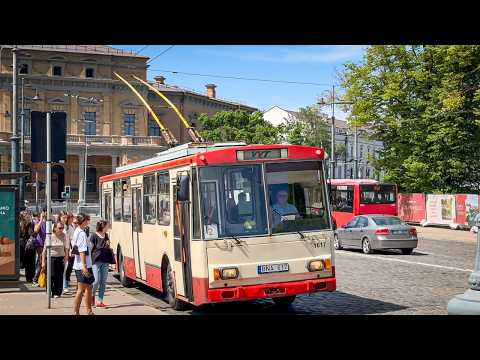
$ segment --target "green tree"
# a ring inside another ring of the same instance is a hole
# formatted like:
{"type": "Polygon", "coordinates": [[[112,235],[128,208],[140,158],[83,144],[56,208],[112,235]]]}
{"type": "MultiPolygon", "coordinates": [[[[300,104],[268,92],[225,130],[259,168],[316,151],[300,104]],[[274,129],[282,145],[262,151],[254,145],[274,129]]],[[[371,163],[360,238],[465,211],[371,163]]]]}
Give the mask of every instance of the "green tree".
{"type": "Polygon", "coordinates": [[[480,46],[372,46],[367,49],[361,63],[346,63],[340,77],[345,91],[345,99],[353,102],[350,119],[354,124],[368,126],[376,139],[383,141],[384,147],[378,160],[373,161],[376,170],[385,170],[385,180],[396,182],[404,192],[449,192],[453,193],[479,191],[480,185],[480,46]]]}
{"type": "Polygon", "coordinates": [[[326,147],[330,140],[330,132],[326,114],[322,113],[318,107],[319,106],[308,106],[304,108],[300,108],[295,117],[287,120],[284,126],[284,135],[289,143],[298,145],[321,146],[326,147]]]}
{"type": "Polygon", "coordinates": [[[203,129],[200,134],[207,140],[216,142],[235,141],[243,141],[249,144],[271,144],[280,142],[282,129],[274,126],[264,120],[261,112],[248,113],[244,111],[237,110],[235,111],[222,111],[210,116],[202,114],[198,117],[203,129]]]}

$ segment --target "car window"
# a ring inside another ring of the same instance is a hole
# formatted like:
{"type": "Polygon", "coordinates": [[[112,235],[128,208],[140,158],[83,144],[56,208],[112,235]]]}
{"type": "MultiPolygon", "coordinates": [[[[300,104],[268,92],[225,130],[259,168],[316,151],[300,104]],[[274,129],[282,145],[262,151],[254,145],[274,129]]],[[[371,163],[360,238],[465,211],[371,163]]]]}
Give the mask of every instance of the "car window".
{"type": "Polygon", "coordinates": [[[359,218],[357,217],[355,217],[351,219],[345,226],[346,228],[350,228],[354,227],[357,222],[359,218]]]}
{"type": "Polygon", "coordinates": [[[368,219],[365,217],[360,217],[356,225],[356,227],[367,227],[368,225],[368,219]]]}
{"type": "Polygon", "coordinates": [[[395,225],[403,225],[404,223],[402,220],[397,217],[372,217],[374,223],[380,226],[395,225]]]}

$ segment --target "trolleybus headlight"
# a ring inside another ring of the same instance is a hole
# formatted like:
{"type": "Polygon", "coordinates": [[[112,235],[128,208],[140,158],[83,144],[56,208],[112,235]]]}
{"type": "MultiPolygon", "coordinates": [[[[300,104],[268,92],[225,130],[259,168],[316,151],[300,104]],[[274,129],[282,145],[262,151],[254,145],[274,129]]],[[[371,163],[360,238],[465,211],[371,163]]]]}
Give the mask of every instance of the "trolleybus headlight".
{"type": "Polygon", "coordinates": [[[321,271],[324,269],[324,265],[322,261],[323,260],[313,260],[309,262],[308,266],[308,270],[311,272],[317,271],[321,271]]]}
{"type": "Polygon", "coordinates": [[[238,268],[225,268],[221,269],[214,269],[214,280],[218,280],[222,279],[223,280],[234,279],[238,278],[239,272],[238,268]]]}

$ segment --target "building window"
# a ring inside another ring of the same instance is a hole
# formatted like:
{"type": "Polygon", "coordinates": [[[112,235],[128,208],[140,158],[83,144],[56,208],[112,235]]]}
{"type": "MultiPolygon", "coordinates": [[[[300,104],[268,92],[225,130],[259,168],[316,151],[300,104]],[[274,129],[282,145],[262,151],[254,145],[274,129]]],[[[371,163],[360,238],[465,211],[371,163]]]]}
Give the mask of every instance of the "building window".
{"type": "Polygon", "coordinates": [[[360,145],[360,158],[363,158],[363,145],[360,145]]]}
{"type": "Polygon", "coordinates": [[[96,168],[92,167],[88,167],[87,169],[86,190],[88,192],[96,192],[97,190],[96,184],[97,184],[96,168]]]}
{"type": "Polygon", "coordinates": [[[128,136],[134,136],[135,134],[135,114],[123,114],[123,135],[128,136]]]}
{"type": "Polygon", "coordinates": [[[85,71],[85,77],[88,78],[94,78],[95,76],[95,69],[93,68],[86,68],[85,71]]]}
{"type": "Polygon", "coordinates": [[[366,168],[366,177],[369,178],[370,178],[370,168],[366,168]]]}
{"type": "Polygon", "coordinates": [[[20,74],[29,74],[29,68],[28,64],[20,64],[19,73],[20,74]]]}
{"type": "Polygon", "coordinates": [[[160,136],[160,128],[156,122],[155,120],[150,117],[148,119],[148,136],[160,136]]]}
{"type": "Polygon", "coordinates": [[[60,66],[54,66],[52,72],[53,76],[62,76],[63,74],[63,68],[60,66]]]}
{"type": "Polygon", "coordinates": [[[84,112],[84,131],[85,135],[91,136],[96,135],[96,112],[84,112]]]}
{"type": "Polygon", "coordinates": [[[143,177],[143,192],[144,196],[143,211],[143,218],[145,224],[156,224],[156,174],[148,175],[143,177]]]}
{"type": "Polygon", "coordinates": [[[157,186],[158,206],[158,217],[157,215],[159,225],[170,225],[170,181],[169,172],[159,173],[158,176],[157,186]]]}

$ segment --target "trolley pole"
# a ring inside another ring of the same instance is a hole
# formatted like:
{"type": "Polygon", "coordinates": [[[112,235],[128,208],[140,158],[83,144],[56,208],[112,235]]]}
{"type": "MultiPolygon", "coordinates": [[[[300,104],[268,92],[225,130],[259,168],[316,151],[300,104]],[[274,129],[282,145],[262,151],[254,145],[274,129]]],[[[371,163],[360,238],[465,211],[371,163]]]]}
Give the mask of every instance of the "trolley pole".
{"type": "Polygon", "coordinates": [[[46,137],[47,148],[46,155],[47,159],[46,164],[46,202],[47,210],[46,233],[47,259],[47,289],[48,309],[52,308],[51,307],[51,264],[51,238],[52,232],[51,209],[51,113],[47,111],[46,116],[46,128],[47,132],[46,137]]]}

